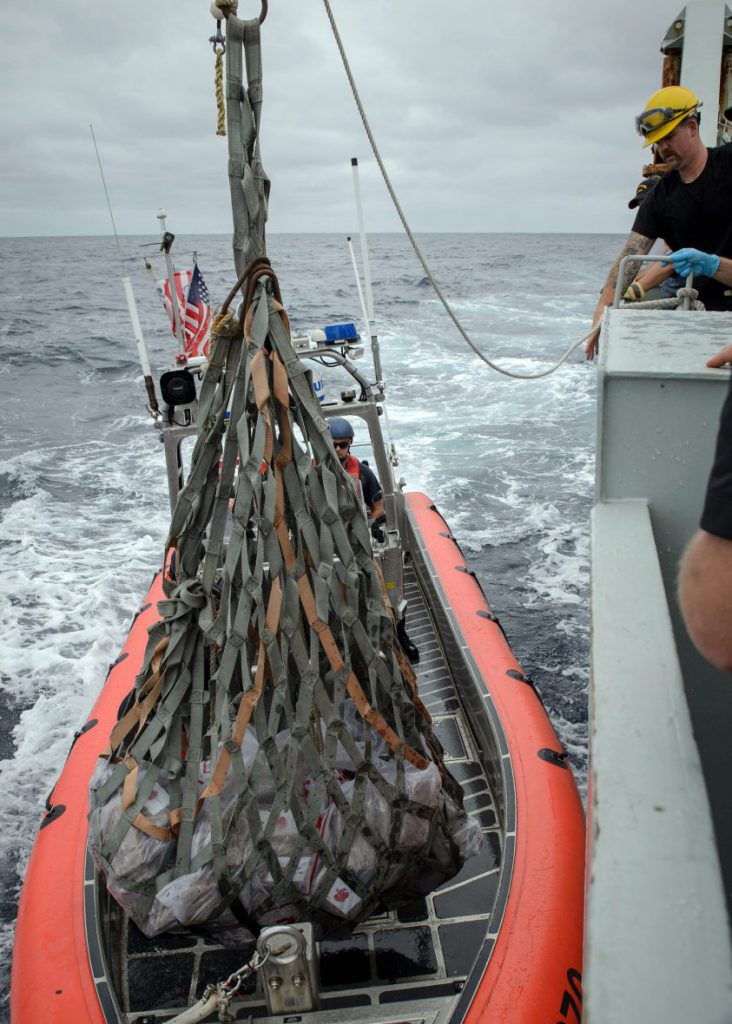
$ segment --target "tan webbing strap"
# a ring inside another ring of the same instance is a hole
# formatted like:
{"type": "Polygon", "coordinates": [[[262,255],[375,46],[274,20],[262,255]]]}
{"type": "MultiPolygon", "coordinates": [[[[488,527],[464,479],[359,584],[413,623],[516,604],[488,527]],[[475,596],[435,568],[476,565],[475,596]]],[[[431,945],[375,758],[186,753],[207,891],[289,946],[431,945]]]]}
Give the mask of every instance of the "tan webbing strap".
{"type": "Polygon", "coordinates": [[[134,703],[112,731],[111,744],[126,756],[94,794],[97,809],[119,792],[121,815],[102,845],[97,811],[93,811],[91,829],[100,864],[113,873],[115,852],[131,826],[152,842],[175,842],[158,877],[139,884],[138,922],[143,928],[159,889],[208,865],[214,879],[213,914],[235,899],[250,900],[257,891],[256,917],[287,904],[299,915],[329,926],[338,920],[329,901],[334,882],[346,883],[362,900],[361,917],[377,906],[384,886],[412,876],[421,863],[448,877],[458,864],[447,837],[440,840],[446,867],[433,867],[430,846],[406,853],[402,835],[409,814],[428,821],[429,838],[439,830],[450,836],[443,804],[427,808],[410,800],[408,778],[436,763],[448,789],[449,779],[411,668],[397,647],[393,616],[372,551],[367,521],[350,476],[341,468],[320,410],[292,344],[277,281],[266,258],[248,262],[226,302],[200,394],[199,425],[189,476],[173,515],[168,545],[177,549],[176,577],[166,581],[160,621],[151,629],[134,703]],[[155,785],[167,786],[171,806],[167,828],[145,816],[146,802],[155,785]],[[356,842],[374,850],[374,876],[367,882],[348,866],[356,842]],[[375,795],[389,811],[383,835],[368,824],[375,795]],[[340,822],[337,842],[325,841],[324,823],[334,813],[340,822]],[[239,288],[245,289],[241,317],[232,317],[227,307],[239,288]],[[288,844],[283,854],[280,822],[288,822],[288,844]],[[345,755],[354,770],[337,768],[345,755]],[[307,885],[302,878],[303,864],[310,864],[307,885]]]}
{"type": "Polygon", "coordinates": [[[117,723],[110,734],[109,747],[110,754],[117,750],[120,744],[131,731],[134,725],[138,726],[138,733],[146,721],[158,698],[162,685],[162,675],[160,671],[160,663],[164,653],[168,646],[170,638],[166,636],[162,638],[156,647],[151,666],[151,674],[137,694],[135,702],[126,714],[117,723]]]}
{"type": "MultiPolygon", "coordinates": [[[[137,782],[139,767],[131,758],[132,764],[124,782],[121,803],[122,810],[126,811],[133,806],[137,797],[137,782]]],[[[165,829],[155,825],[139,812],[132,821],[134,827],[155,839],[162,841],[167,841],[172,838],[173,833],[170,828],[165,829]]]]}
{"type": "MultiPolygon", "coordinates": [[[[243,694],[230,740],[237,749],[241,748],[245,733],[263,690],[266,666],[266,646],[264,640],[260,640],[257,668],[253,685],[243,694]]],[[[231,754],[229,747],[224,746],[210,781],[201,794],[201,801],[222,791],[225,779],[229,769],[231,754]]],[[[282,594],[279,580],[274,580],[267,609],[266,627],[270,632],[275,633],[279,622],[282,594]]]]}
{"type": "MultiPolygon", "coordinates": [[[[427,768],[429,762],[408,745],[403,743],[378,712],[370,705],[353,671],[347,674],[347,689],[361,716],[376,730],[395,753],[400,753],[418,768],[423,769],[427,768]]],[[[310,627],[317,633],[330,664],[335,672],[339,672],[345,667],[337,646],[327,623],[317,617],[313,595],[306,577],[302,575],[298,581],[300,596],[310,627]]]]}

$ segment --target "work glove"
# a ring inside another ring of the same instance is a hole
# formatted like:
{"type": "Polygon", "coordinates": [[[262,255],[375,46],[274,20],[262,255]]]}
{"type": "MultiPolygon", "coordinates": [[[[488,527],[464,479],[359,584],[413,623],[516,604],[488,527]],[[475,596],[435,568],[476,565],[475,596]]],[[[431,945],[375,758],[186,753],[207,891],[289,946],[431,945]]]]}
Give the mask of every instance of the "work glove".
{"type": "Polygon", "coordinates": [[[665,266],[672,262],[676,272],[685,277],[693,271],[694,275],[701,275],[712,277],[718,270],[720,263],[719,256],[702,252],[694,248],[684,248],[670,254],[661,262],[665,266]]]}
{"type": "Polygon", "coordinates": [[[386,540],[383,527],[386,522],[386,515],[381,515],[370,522],[370,530],[372,535],[378,542],[382,543],[386,540]]]}
{"type": "Polygon", "coordinates": [[[623,297],[625,301],[630,302],[643,301],[646,295],[645,290],[640,282],[634,281],[626,290],[623,297]]]}

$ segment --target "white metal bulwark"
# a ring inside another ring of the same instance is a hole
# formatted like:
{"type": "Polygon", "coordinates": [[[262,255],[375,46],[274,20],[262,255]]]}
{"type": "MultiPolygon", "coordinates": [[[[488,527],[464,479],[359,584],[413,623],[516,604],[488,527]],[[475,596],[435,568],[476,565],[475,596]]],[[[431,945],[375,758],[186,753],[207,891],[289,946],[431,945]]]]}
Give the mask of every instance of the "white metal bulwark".
{"type": "Polygon", "coordinates": [[[709,370],[704,362],[732,336],[732,314],[616,309],[607,311],[603,324],[599,378],[597,500],[592,519],[592,652],[589,822],[583,1020],[592,1024],[689,1024],[728,1024],[732,1019],[732,959],[723,876],[729,878],[732,849],[730,814],[732,680],[701,659],[686,634],[676,599],[676,575],[680,554],[697,527],[713,457],[719,411],[728,388],[729,370],[709,370]]]}

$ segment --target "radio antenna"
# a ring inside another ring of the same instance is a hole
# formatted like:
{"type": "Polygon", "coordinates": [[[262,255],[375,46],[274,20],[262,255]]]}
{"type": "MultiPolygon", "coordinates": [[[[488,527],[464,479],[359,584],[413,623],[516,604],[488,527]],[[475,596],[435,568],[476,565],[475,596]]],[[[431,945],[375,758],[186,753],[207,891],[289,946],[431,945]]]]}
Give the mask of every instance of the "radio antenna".
{"type": "Polygon", "coordinates": [[[90,129],[95,152],[98,164],[112,226],[121,268],[124,276],[123,262],[120,243],[112,209],[110,198],[94,131],[93,124],[89,124],[90,129]]]}
{"type": "Polygon", "coordinates": [[[160,415],[146,346],[139,317],[131,281],[129,276],[125,275],[122,253],[109,195],[93,127],[90,123],[90,129],[114,234],[122,277],[122,281],[139,356],[143,372],[150,409],[153,416],[160,415]]]}

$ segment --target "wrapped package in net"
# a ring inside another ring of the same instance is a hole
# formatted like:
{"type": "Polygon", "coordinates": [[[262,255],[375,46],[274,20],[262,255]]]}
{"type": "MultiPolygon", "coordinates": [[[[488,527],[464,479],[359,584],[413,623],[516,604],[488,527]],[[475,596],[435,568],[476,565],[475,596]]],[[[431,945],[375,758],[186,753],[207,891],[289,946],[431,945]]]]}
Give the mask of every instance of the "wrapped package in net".
{"type": "Polygon", "coordinates": [[[265,924],[308,919],[323,931],[362,920],[378,909],[407,902],[449,879],[482,844],[480,828],[463,810],[461,790],[446,768],[411,667],[398,646],[394,618],[372,550],[369,528],[350,476],[341,468],[303,367],[293,350],[276,280],[267,261],[259,260],[245,272],[246,293],[241,317],[220,316],[213,334],[213,353],[199,396],[199,428],[188,481],[178,500],[171,525],[160,619],[151,629],[143,667],[128,707],[111,735],[109,756],[101,760],[90,788],[90,848],[111,892],[148,936],[175,927],[245,928],[255,934],[265,924]]]}
{"type": "MultiPolygon", "coordinates": [[[[90,787],[92,802],[91,851],[98,864],[107,870],[107,888],[145,934],[151,936],[180,927],[235,927],[243,921],[260,926],[302,919],[301,909],[315,893],[333,919],[355,922],[362,920],[364,899],[372,907],[372,890],[386,846],[393,838],[396,856],[383,876],[382,899],[390,906],[403,901],[404,882],[409,898],[431,891],[455,870],[455,855],[461,862],[478,851],[483,838],[476,820],[461,814],[455,801],[444,791],[441,774],[434,762],[420,770],[407,762],[404,773],[405,805],[397,830],[388,798],[383,794],[395,785],[395,763],[387,758],[376,762],[377,784],[367,777],[359,798],[356,792],[357,765],[342,757],[333,777],[343,797],[336,802],[327,792],[314,821],[314,842],[302,842],[296,814],[288,807],[273,816],[274,788],[265,780],[255,795],[261,836],[269,829],[268,843],[280,869],[274,875],[265,859],[251,872],[239,893],[233,910],[223,905],[211,859],[206,858],[201,867],[181,874],[173,870],[169,881],[156,887],[152,901],[145,898],[146,885],[175,868],[175,838],[163,839],[134,827],[128,830],[110,863],[105,864],[101,852],[123,817],[121,792],[94,808],[96,792],[110,779],[113,768],[106,759],[100,759],[90,787]],[[361,824],[344,843],[348,821],[355,799],[359,799],[361,824]],[[443,824],[453,827],[451,850],[443,824]],[[339,861],[336,856],[340,844],[348,853],[339,861]],[[328,872],[335,864],[343,868],[334,876],[328,872]],[[419,856],[420,868],[414,871],[413,856],[419,856]],[[436,811],[438,827],[430,826],[436,811]]],[[[238,809],[233,773],[221,795],[227,835],[227,867],[234,875],[251,858],[255,848],[247,814],[238,809]]],[[[141,809],[151,825],[164,826],[169,819],[170,800],[164,783],[158,781],[141,809]]],[[[191,861],[211,850],[211,823],[204,807],[196,822],[191,849],[191,861]]],[[[316,780],[301,766],[293,792],[295,803],[305,807],[316,780]]],[[[255,730],[250,726],[240,753],[246,773],[251,774],[257,746],[255,730]]],[[[202,792],[210,777],[210,762],[203,762],[198,782],[202,792]]],[[[280,751],[289,746],[290,735],[286,730],[275,738],[280,751]]],[[[140,764],[139,777],[141,784],[151,766],[140,764]]]]}

